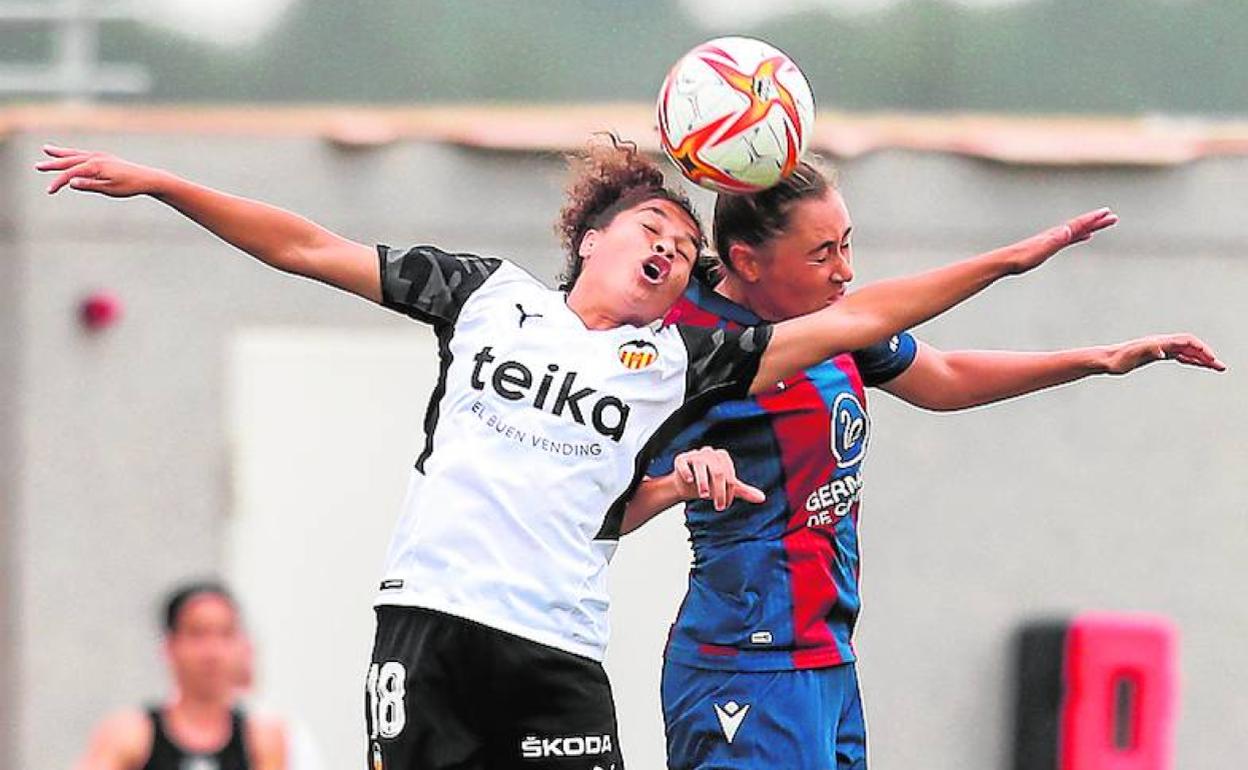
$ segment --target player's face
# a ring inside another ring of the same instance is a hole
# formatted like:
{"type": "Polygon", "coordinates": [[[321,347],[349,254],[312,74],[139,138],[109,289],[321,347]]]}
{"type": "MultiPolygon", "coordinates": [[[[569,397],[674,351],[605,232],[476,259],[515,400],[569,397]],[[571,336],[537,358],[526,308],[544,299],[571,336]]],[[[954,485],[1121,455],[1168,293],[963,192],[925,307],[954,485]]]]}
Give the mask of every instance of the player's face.
{"type": "Polygon", "coordinates": [[[240,657],[243,653],[244,639],[236,610],[229,602],[217,595],[203,594],[191,598],[181,609],[175,628],[166,635],[166,650],[174,677],[180,690],[189,696],[197,699],[228,700],[237,687],[240,657]]]}
{"type": "Polygon", "coordinates": [[[589,279],[598,290],[608,292],[613,305],[619,312],[621,322],[643,325],[661,317],[685,289],[698,252],[699,228],[682,207],[667,200],[652,199],[620,212],[607,227],[588,233],[581,254],[585,257],[582,279],[589,279]]]}
{"type": "Polygon", "coordinates": [[[852,223],[844,200],[838,191],[831,189],[822,198],[800,201],[791,211],[787,231],[759,247],[759,280],[748,287],[751,306],[766,320],[783,320],[818,310],[840,299],[854,276],[852,264],[852,223]]]}

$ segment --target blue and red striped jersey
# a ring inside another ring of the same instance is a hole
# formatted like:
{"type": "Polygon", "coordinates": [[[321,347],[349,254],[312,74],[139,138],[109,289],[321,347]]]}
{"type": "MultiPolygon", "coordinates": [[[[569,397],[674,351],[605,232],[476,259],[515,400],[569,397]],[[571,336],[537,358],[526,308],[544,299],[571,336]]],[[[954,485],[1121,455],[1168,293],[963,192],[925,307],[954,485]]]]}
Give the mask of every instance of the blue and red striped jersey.
{"type": "MultiPolygon", "coordinates": [[[[647,469],[650,476],[670,474],[674,455],[691,448],[710,446],[727,450],[735,461],[737,476],[767,493],[764,504],[737,502],[718,513],[709,501],[692,501],[686,505],[686,522],[695,554],[687,592],[671,632],[666,655],[680,664],[722,670],[756,671],[821,668],[855,660],[852,636],[860,605],[858,526],[863,464],[870,433],[865,387],[884,383],[904,371],[913,361],[918,348],[912,335],[904,333],[878,345],[824,361],[758,395],[714,405],[705,416],[681,432],[647,469]]],[[[695,281],[666,317],[666,323],[733,329],[760,324],[758,316],[695,281]]]]}

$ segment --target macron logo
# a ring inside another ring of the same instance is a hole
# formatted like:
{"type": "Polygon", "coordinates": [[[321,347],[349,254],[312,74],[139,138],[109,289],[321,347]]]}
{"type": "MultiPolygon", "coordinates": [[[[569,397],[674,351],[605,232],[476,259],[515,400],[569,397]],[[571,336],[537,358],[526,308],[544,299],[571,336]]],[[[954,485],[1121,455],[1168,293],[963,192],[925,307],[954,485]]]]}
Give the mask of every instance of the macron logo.
{"type": "Polygon", "coordinates": [[[713,704],[715,711],[728,743],[732,743],[750,707],[748,704],[741,706],[734,701],[730,701],[722,707],[718,704],[713,704]]]}

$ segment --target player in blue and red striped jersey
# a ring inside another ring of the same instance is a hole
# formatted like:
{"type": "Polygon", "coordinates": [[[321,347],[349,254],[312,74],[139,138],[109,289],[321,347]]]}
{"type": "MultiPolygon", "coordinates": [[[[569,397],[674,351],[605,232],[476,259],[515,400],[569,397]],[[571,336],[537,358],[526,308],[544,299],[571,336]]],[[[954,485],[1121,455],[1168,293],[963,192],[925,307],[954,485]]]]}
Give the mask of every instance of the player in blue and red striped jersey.
{"type": "MultiPolygon", "coordinates": [[[[866,389],[877,386],[917,406],[938,410],[960,409],[1027,393],[1097,373],[1124,373],[1161,358],[1214,369],[1223,368],[1206,345],[1188,334],[1146,338],[1117,345],[1047,353],[939,351],[903,333],[873,347],[834,357],[742,400],[719,403],[675,439],[636,493],[625,519],[626,532],[682,497],[695,481],[703,499],[691,500],[685,510],[695,556],[687,593],[666,648],[662,690],[670,769],[761,768],[859,770],[866,767],[865,729],[855,669],[852,634],[860,606],[858,528],[863,463],[870,435],[866,389]],[[706,446],[719,448],[700,460],[684,450],[706,446]],[[760,505],[752,486],[766,495],[760,505]]],[[[806,164],[775,188],[749,196],[719,196],[715,210],[714,241],[726,269],[718,285],[694,282],[666,317],[668,322],[732,330],[803,315],[840,300],[853,277],[850,217],[840,193],[816,168],[806,164]]],[[[1079,241],[1080,219],[1007,248],[1032,249],[1039,240],[1079,241]]]]}

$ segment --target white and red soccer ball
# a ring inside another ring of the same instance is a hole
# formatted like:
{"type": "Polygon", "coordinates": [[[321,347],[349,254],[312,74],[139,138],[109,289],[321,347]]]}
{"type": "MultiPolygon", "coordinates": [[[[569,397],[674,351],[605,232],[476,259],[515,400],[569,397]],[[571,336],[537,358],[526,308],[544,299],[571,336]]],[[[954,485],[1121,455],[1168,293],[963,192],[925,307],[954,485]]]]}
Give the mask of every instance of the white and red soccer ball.
{"type": "Polygon", "coordinates": [[[660,89],[657,107],[658,129],[663,150],[689,180],[718,192],[749,193],[771,187],[793,171],[807,145],[815,117],[814,99],[808,81],[786,54],[763,41],[742,37],[723,37],[696,46],[673,66],[660,89]]]}

